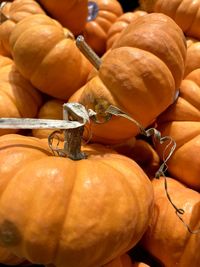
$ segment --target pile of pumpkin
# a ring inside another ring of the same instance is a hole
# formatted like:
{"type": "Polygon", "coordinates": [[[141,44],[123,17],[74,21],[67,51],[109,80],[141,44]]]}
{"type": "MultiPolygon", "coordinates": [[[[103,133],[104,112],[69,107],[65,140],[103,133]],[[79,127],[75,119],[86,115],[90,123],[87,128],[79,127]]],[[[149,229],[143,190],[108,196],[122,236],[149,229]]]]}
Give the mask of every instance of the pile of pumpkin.
{"type": "MultiPolygon", "coordinates": [[[[79,103],[95,114],[87,123],[83,133],[83,144],[81,150],[85,153],[83,159],[76,158],[81,155],[80,149],[73,157],[60,155],[56,156],[49,144],[49,137],[54,130],[50,129],[21,130],[17,129],[2,129],[0,120],[0,263],[7,265],[27,265],[38,264],[46,266],[67,267],[131,267],[135,266],[200,267],[200,181],[199,177],[200,171],[200,1],[172,0],[140,0],[137,9],[124,12],[120,2],[116,0],[56,0],[14,0],[7,2],[1,2],[0,47],[0,118],[30,118],[63,120],[63,103],[79,103]],[[148,129],[152,129],[162,136],[158,141],[145,135],[148,129]],[[170,143],[162,142],[162,137],[169,137],[177,143],[174,152],[170,143]],[[158,177],[154,176],[164,162],[164,168],[158,177]],[[116,108],[114,113],[107,113],[110,107],[116,108]],[[78,45],[77,40],[83,40],[78,45]]],[[[68,143],[73,146],[80,143],[76,134],[72,132],[68,143]]],[[[66,144],[60,140],[59,147],[66,144]]]]}

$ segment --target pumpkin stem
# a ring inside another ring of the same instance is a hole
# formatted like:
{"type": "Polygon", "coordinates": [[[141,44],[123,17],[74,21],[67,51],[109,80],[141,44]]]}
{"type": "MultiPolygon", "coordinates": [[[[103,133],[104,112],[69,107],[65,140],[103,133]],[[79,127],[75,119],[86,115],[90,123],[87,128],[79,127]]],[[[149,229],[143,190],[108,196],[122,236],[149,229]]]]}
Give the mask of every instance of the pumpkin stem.
{"type": "Polygon", "coordinates": [[[91,63],[97,70],[99,70],[101,63],[101,59],[99,57],[85,41],[83,36],[81,35],[79,35],[76,39],[76,44],[77,46],[84,55],[91,63]]]}
{"type": "MultiPolygon", "coordinates": [[[[70,158],[74,160],[79,160],[87,157],[85,155],[82,151],[81,153],[81,145],[84,128],[84,124],[83,126],[77,127],[78,128],[64,130],[64,153],[70,158]]],[[[70,119],[75,120],[77,120],[77,114],[72,112],[70,115],[70,110],[66,104],[64,104],[63,107],[63,119],[69,121],[70,119]]]]}

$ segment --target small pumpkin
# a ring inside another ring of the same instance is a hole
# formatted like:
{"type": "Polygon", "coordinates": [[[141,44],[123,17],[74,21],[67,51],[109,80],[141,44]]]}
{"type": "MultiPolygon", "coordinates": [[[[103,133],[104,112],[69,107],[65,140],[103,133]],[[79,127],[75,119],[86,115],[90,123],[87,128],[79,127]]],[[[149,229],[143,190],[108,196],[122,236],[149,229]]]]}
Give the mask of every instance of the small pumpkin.
{"type": "Polygon", "coordinates": [[[67,262],[70,267],[81,267],[102,266],[131,248],[139,241],[147,228],[153,208],[153,192],[151,182],[142,170],[133,160],[118,154],[99,145],[95,145],[83,148],[88,158],[74,161],[66,157],[54,157],[46,141],[35,138],[11,134],[0,137],[0,244],[20,257],[24,257],[29,261],[37,264],[53,264],[58,267],[65,267],[67,262]],[[6,237],[9,232],[9,239],[6,237]]]}
{"type": "Polygon", "coordinates": [[[106,49],[106,41],[108,36],[108,32],[113,23],[117,20],[117,18],[123,14],[123,10],[120,3],[116,0],[95,0],[91,1],[97,5],[98,12],[96,16],[93,20],[87,22],[84,29],[83,33],[82,33],[86,41],[95,52],[100,56],[101,56],[105,53],[106,49]]]}
{"type": "Polygon", "coordinates": [[[195,1],[179,0],[169,2],[168,0],[139,0],[141,8],[148,12],[164,13],[165,14],[172,18],[180,27],[187,36],[193,37],[199,39],[200,37],[200,31],[199,27],[200,21],[200,2],[199,0],[195,1]]]}
{"type": "MultiPolygon", "coordinates": [[[[28,118],[32,118],[36,116],[38,110],[42,103],[42,98],[40,92],[35,88],[20,74],[16,68],[15,64],[12,59],[8,58],[9,57],[0,56],[0,103],[1,101],[0,110],[0,117],[28,118]]],[[[0,129],[0,135],[8,133],[16,132],[18,130],[12,129],[0,129]]]]}
{"type": "MultiPolygon", "coordinates": [[[[157,125],[158,123],[158,130],[164,135],[170,135],[176,142],[176,149],[172,155],[168,163],[168,170],[172,176],[186,184],[190,187],[200,190],[199,171],[200,159],[197,155],[199,154],[200,150],[200,100],[200,69],[196,69],[186,76],[182,83],[180,87],[180,93],[178,98],[176,102],[158,118],[157,125]]],[[[161,157],[163,152],[161,145],[158,151],[161,157]]]]}
{"type": "MultiPolygon", "coordinates": [[[[37,115],[37,118],[42,119],[62,119],[63,117],[63,107],[64,101],[56,99],[50,99],[43,103],[43,104],[40,108],[37,115]]],[[[35,137],[40,138],[48,138],[48,136],[56,129],[33,129],[32,131],[32,135],[35,137]]]]}
{"type": "Polygon", "coordinates": [[[147,12],[140,10],[136,10],[132,12],[128,12],[124,13],[120,16],[117,19],[111,26],[108,31],[106,43],[106,50],[110,49],[115,40],[119,38],[121,32],[135,19],[140,16],[146,15],[147,13],[147,12]]]}
{"type": "MultiPolygon", "coordinates": [[[[200,237],[199,233],[191,234],[183,223],[178,217],[173,207],[167,198],[164,185],[164,178],[160,177],[159,179],[154,179],[152,183],[154,188],[155,198],[155,202],[153,214],[149,226],[147,230],[142,238],[141,243],[145,249],[155,257],[166,267],[176,266],[179,267],[186,267],[191,266],[198,267],[200,260],[200,254],[198,253],[200,244],[200,237]]],[[[172,178],[167,177],[168,192],[172,201],[178,208],[182,208],[184,211],[183,218],[185,223],[193,230],[197,230],[200,226],[200,194],[197,192],[184,186],[184,185],[172,178]]]]}
{"type": "Polygon", "coordinates": [[[7,20],[0,24],[0,37],[1,53],[2,55],[11,57],[11,54],[9,40],[12,30],[14,29],[16,24],[24,18],[33,14],[44,14],[43,10],[37,2],[33,0],[14,0],[14,1],[10,3],[8,2],[4,5],[1,11],[7,18],[7,20]]]}
{"type": "MultiPolygon", "coordinates": [[[[126,29],[122,32],[121,38],[116,41],[111,49],[103,57],[97,73],[83,86],[70,97],[69,102],[81,102],[86,108],[91,109],[101,114],[103,119],[107,119],[106,109],[111,105],[116,106],[128,114],[142,125],[146,127],[152,123],[166,108],[174,102],[178,89],[183,78],[186,54],[186,45],[185,38],[182,31],[172,19],[163,14],[152,13],[138,18],[128,25],[126,29]]],[[[91,126],[94,141],[105,143],[118,143],[137,135],[139,131],[138,127],[131,122],[124,118],[114,117],[102,125],[92,123],[91,126]]]]}
{"type": "Polygon", "coordinates": [[[89,72],[91,68],[91,65],[88,60],[84,57],[76,46],[73,34],[67,29],[62,27],[62,25],[48,16],[43,14],[35,14],[24,19],[17,24],[10,37],[10,42],[12,55],[19,72],[37,88],[44,93],[56,98],[67,100],[72,94],[74,92],[85,83],[89,72]]]}
{"type": "Polygon", "coordinates": [[[69,0],[71,1],[62,0],[56,1],[58,0],[37,0],[37,1],[50,16],[55,19],[59,21],[62,25],[70,30],[75,35],[80,34],[83,30],[85,26],[88,13],[88,0],[69,0]]]}

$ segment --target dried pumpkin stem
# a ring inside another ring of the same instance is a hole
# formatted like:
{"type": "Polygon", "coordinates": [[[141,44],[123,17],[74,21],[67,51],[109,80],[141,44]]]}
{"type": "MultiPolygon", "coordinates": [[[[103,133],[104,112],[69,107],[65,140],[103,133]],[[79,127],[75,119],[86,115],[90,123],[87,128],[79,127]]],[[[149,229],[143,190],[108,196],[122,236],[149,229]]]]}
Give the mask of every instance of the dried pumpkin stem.
{"type": "MultiPolygon", "coordinates": [[[[64,130],[64,148],[63,152],[70,158],[74,160],[79,160],[87,157],[86,156],[83,152],[81,152],[82,135],[83,137],[84,126],[79,126],[81,127],[76,127],[78,128],[64,130]]],[[[77,120],[77,115],[76,117],[74,113],[69,114],[69,110],[67,105],[65,103],[63,106],[63,119],[69,121],[70,119],[75,120],[77,120]],[[71,115],[71,119],[70,117],[71,115]]]]}
{"type": "Polygon", "coordinates": [[[99,70],[101,63],[101,59],[99,57],[85,41],[83,36],[81,35],[79,35],[76,40],[76,44],[77,46],[80,50],[85,56],[92,64],[97,70],[99,70]]]}

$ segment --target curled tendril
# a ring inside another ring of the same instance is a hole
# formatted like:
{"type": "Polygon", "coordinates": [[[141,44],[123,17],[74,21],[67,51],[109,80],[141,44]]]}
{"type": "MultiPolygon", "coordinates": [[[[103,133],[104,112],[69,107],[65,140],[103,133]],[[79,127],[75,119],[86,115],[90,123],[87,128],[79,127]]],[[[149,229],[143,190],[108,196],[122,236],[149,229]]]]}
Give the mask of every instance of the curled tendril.
{"type": "MultiPolygon", "coordinates": [[[[162,157],[163,162],[159,168],[155,175],[156,178],[164,177],[164,186],[167,197],[167,198],[175,210],[175,212],[177,216],[182,222],[187,229],[189,233],[194,234],[200,233],[200,229],[195,230],[191,230],[190,226],[186,223],[182,217],[182,216],[185,212],[184,209],[180,208],[177,207],[172,200],[168,191],[167,179],[165,175],[166,172],[168,168],[167,163],[167,162],[171,157],[173,153],[176,148],[176,143],[171,136],[166,136],[162,137],[160,132],[156,129],[155,128],[151,128],[146,130],[145,129],[142,125],[135,120],[129,115],[118,108],[114,106],[110,105],[105,112],[111,115],[107,118],[110,120],[113,115],[122,117],[126,118],[131,121],[140,129],[140,133],[145,136],[148,137],[153,137],[153,140],[154,146],[157,141],[160,145],[161,144],[168,142],[165,147],[163,153],[163,159],[162,157]]],[[[96,118],[96,114],[93,114],[92,117],[96,118]]]]}
{"type": "Polygon", "coordinates": [[[48,144],[53,154],[56,156],[66,157],[67,156],[63,149],[60,149],[59,146],[60,142],[62,141],[61,137],[61,133],[62,135],[63,131],[56,131],[58,130],[54,131],[48,136],[48,144]],[[56,145],[55,143],[54,141],[56,141],[56,145]]]}

